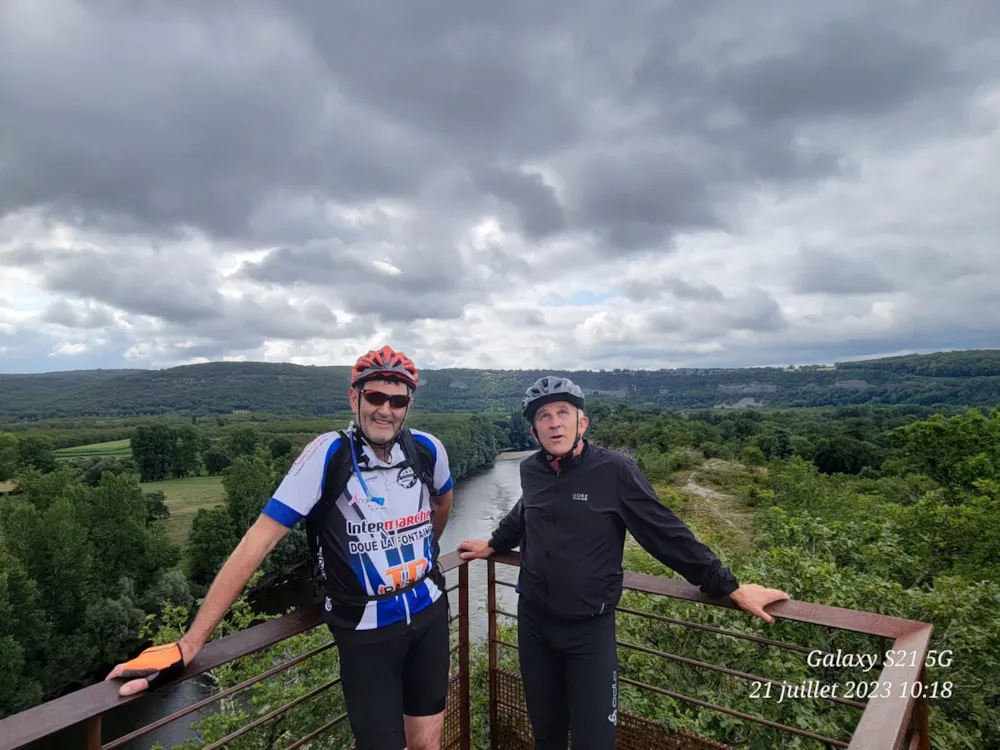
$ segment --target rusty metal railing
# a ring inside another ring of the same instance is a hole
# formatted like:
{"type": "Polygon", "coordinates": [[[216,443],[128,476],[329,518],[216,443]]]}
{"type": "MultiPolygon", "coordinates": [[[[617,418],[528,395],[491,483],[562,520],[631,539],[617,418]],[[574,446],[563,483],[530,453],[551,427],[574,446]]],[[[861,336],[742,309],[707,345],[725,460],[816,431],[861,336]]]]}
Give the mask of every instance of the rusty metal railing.
{"type": "MultiPolygon", "coordinates": [[[[930,750],[928,695],[917,689],[907,692],[908,686],[923,685],[932,626],[921,622],[789,599],[771,606],[768,611],[777,621],[781,619],[873,636],[880,640],[882,655],[887,649],[913,657],[894,664],[882,663],[878,677],[872,679],[882,688],[864,701],[834,695],[814,696],[858,711],[859,716],[848,740],[832,737],[723,706],[674,690],[619,676],[619,683],[738,719],[764,726],[781,733],[815,741],[819,747],[855,750],[930,750]]],[[[518,672],[500,666],[501,649],[516,654],[517,645],[499,637],[498,615],[516,620],[517,615],[498,607],[497,586],[514,588],[514,584],[496,577],[497,565],[520,566],[519,554],[495,555],[488,560],[488,631],[491,749],[534,747],[518,672]]],[[[662,748],[672,750],[694,750],[698,748],[733,749],[728,745],[683,731],[669,730],[664,724],[619,708],[618,748],[662,748]]],[[[624,573],[624,588],[631,591],[730,609],[738,609],[728,598],[721,600],[708,597],[696,587],[674,579],[628,572],[624,573]]],[[[817,652],[807,647],[621,606],[617,614],[638,617],[800,653],[817,652]]],[[[767,686],[782,686],[780,681],[618,639],[620,649],[633,650],[665,660],[767,686]]]]}
{"type": "MultiPolygon", "coordinates": [[[[231,697],[327,651],[334,643],[328,642],[282,662],[253,677],[118,737],[105,737],[104,715],[148,694],[119,698],[117,682],[99,682],[0,721],[0,750],[27,750],[34,742],[60,736],[60,749],[114,750],[212,704],[231,697]]],[[[830,703],[859,714],[848,738],[834,737],[717,704],[685,693],[683,685],[658,686],[624,676],[618,682],[638,690],[726,716],[731,720],[764,726],[782,734],[813,741],[820,747],[854,750],[930,750],[928,699],[923,693],[903,696],[894,688],[892,697],[870,696],[865,701],[830,695],[830,703]]],[[[883,648],[915,654],[913,659],[894,665],[881,664],[878,682],[895,686],[921,684],[925,678],[924,660],[929,648],[931,626],[920,622],[792,600],[775,604],[768,610],[775,618],[881,638],[883,648]]],[[[489,708],[490,744],[492,748],[533,748],[518,672],[501,665],[500,649],[516,654],[517,646],[501,637],[497,616],[517,617],[498,606],[497,587],[514,585],[496,577],[497,565],[519,566],[518,554],[497,555],[487,561],[489,708]]],[[[452,646],[453,670],[450,678],[442,750],[470,750],[472,743],[470,686],[469,567],[453,553],[441,557],[444,572],[457,571],[457,581],[448,591],[458,591],[458,606],[450,621],[458,623],[458,641],[452,646]]],[[[208,643],[179,678],[185,681],[322,625],[319,603],[208,643]]],[[[730,750],[728,744],[668,728],[662,722],[620,708],[618,748],[706,749],[730,750]]],[[[616,616],[641,618],[668,628],[680,627],[802,654],[816,649],[639,609],[623,603],[616,616]]],[[[688,584],[668,578],[626,572],[624,583],[627,591],[736,610],[728,599],[712,599],[688,584]]],[[[782,681],[620,639],[619,648],[717,675],[777,687],[782,681]]],[[[326,693],[340,682],[331,678],[306,693],[274,708],[206,747],[215,749],[278,719],[289,710],[326,693]]],[[[342,725],[347,716],[341,711],[293,742],[287,748],[298,748],[342,725]]]]}
{"type": "MultiPolygon", "coordinates": [[[[102,733],[102,719],[107,713],[133,701],[148,698],[148,692],[123,698],[118,695],[119,681],[97,683],[0,720],[0,750],[16,750],[48,738],[59,737],[59,749],[114,750],[205,707],[242,692],[255,684],[279,674],[324,652],[336,644],[331,641],[288,660],[253,677],[119,737],[105,740],[102,733]]],[[[458,611],[452,614],[450,622],[458,621],[458,642],[451,649],[452,656],[458,655],[458,666],[450,676],[442,750],[470,750],[470,736],[469,585],[468,568],[454,552],[440,558],[444,573],[457,568],[458,582],[446,588],[448,592],[458,590],[458,611]]],[[[208,643],[179,677],[179,681],[188,680],[240,658],[257,652],[322,625],[321,603],[310,606],[208,643]]],[[[202,749],[215,750],[277,719],[294,707],[325,693],[341,681],[338,676],[272,710],[202,749]]],[[[346,713],[341,712],[321,726],[296,739],[286,750],[298,748],[337,727],[346,720],[346,713]]]]}

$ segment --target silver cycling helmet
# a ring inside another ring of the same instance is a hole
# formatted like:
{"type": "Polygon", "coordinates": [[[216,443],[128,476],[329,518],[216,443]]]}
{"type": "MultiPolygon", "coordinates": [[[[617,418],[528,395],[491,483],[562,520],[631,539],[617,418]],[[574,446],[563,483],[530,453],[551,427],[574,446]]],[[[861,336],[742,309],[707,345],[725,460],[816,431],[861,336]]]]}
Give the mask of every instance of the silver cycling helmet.
{"type": "Polygon", "coordinates": [[[551,375],[540,377],[532,386],[527,389],[526,394],[522,401],[522,409],[525,417],[531,424],[536,410],[545,404],[557,401],[567,401],[582,409],[584,405],[584,394],[580,387],[567,378],[551,375]]]}

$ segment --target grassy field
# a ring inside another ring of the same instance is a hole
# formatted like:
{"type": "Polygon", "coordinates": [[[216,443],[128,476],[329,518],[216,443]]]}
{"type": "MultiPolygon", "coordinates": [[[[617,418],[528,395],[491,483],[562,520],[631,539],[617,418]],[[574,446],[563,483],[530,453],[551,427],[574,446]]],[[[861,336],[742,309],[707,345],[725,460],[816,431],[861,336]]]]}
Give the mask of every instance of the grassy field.
{"type": "Polygon", "coordinates": [[[54,453],[55,459],[66,459],[100,457],[109,457],[126,458],[131,456],[130,441],[127,439],[114,441],[96,443],[68,448],[57,449],[54,453]]]}
{"type": "Polygon", "coordinates": [[[186,541],[189,528],[197,511],[202,508],[209,508],[222,504],[224,497],[220,476],[199,476],[180,479],[141,483],[143,492],[162,491],[165,496],[165,502],[172,516],[163,522],[170,537],[173,541],[183,546],[186,541]]]}

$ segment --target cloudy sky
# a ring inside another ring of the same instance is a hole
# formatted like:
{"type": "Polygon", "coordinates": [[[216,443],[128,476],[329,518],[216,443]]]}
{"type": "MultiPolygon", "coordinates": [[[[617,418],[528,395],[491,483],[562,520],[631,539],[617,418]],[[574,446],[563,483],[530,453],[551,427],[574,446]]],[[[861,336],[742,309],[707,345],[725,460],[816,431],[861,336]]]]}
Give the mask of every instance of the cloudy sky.
{"type": "Polygon", "coordinates": [[[156,367],[226,358],[340,365],[384,341],[403,348],[424,367],[618,367],[727,366],[822,362],[888,353],[1000,345],[1000,5],[994,0],[845,0],[837,3],[773,0],[696,2],[564,0],[281,1],[5,0],[0,4],[0,373],[102,367],[156,367]]]}

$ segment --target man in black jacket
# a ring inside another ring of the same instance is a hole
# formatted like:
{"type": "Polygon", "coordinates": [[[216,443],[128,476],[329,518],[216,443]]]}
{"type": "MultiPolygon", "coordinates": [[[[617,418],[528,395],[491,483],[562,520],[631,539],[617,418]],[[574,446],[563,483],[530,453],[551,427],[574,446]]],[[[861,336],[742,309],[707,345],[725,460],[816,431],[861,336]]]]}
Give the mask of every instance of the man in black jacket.
{"type": "Polygon", "coordinates": [[[485,558],[520,546],[518,617],[519,655],[526,702],[537,749],[565,749],[570,728],[575,750],[612,750],[617,728],[618,665],[614,613],[622,592],[625,531],[629,531],[646,551],[713,597],[728,596],[739,607],[771,623],[774,619],[763,610],[768,604],[790,598],[786,593],[754,584],[740,584],[730,570],[661,502],[634,462],[622,454],[590,444],[582,438],[588,426],[582,390],[567,378],[546,375],[527,390],[522,409],[542,450],[520,463],[522,496],[500,523],[489,540],[463,541],[458,548],[463,559],[485,558]]]}

